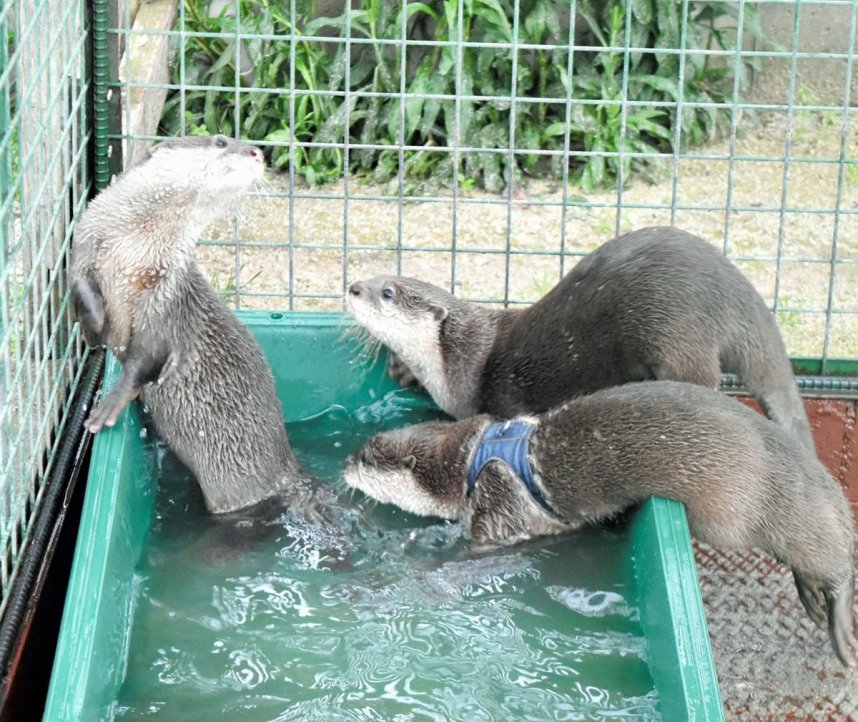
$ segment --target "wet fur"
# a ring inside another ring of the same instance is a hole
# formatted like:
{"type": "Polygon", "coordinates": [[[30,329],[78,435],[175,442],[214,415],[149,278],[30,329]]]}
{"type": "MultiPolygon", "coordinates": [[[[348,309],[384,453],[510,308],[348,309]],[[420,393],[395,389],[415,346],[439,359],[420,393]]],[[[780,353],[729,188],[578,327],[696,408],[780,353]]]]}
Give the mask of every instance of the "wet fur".
{"type": "Polygon", "coordinates": [[[495,310],[459,300],[442,289],[412,278],[381,276],[352,284],[347,303],[356,320],[395,354],[393,375],[406,383],[411,373],[426,389],[440,407],[458,419],[483,412],[505,418],[520,413],[545,411],[571,398],[630,381],[671,379],[718,388],[721,371],[736,373],[774,421],[789,430],[809,448],[814,449],[811,431],[775,319],[749,281],[714,247],[692,234],[666,226],[642,229],[614,239],[582,259],[542,300],[523,310],[495,310]]]}
{"type": "Polygon", "coordinates": [[[468,459],[490,417],[479,416],[452,423],[431,422],[377,435],[346,462],[345,481],[369,494],[416,512],[463,519],[476,543],[515,541],[539,534],[556,533],[610,517],[655,495],[675,499],[685,503],[692,535],[704,542],[731,549],[759,548],[791,567],[802,603],[816,624],[827,624],[833,646],[844,665],[855,666],[858,649],[852,615],[853,589],[853,519],[841,488],[812,453],[800,446],[781,428],[732,399],[711,390],[685,383],[654,381],[609,388],[572,401],[541,416],[532,438],[530,453],[537,483],[565,524],[553,518],[529,497],[522,483],[503,464],[490,463],[479,476],[470,499],[465,496],[468,459]],[[428,495],[436,501],[424,513],[415,508],[411,500],[428,495]],[[400,477],[394,489],[386,483],[394,473],[400,477]],[[401,482],[404,473],[412,488],[401,482]]]}
{"type": "Polygon", "coordinates": [[[210,512],[223,513],[249,507],[272,497],[287,496],[306,482],[289,444],[271,372],[256,341],[209,285],[193,259],[197,239],[204,229],[263,175],[262,154],[252,146],[217,136],[170,140],[156,147],[149,158],[120,176],[91,202],[78,225],[72,250],[72,302],[88,344],[110,347],[124,366],[116,385],[93,411],[86,423],[91,433],[114,424],[124,407],[139,394],[149,409],[159,435],[196,476],[210,512]]]}

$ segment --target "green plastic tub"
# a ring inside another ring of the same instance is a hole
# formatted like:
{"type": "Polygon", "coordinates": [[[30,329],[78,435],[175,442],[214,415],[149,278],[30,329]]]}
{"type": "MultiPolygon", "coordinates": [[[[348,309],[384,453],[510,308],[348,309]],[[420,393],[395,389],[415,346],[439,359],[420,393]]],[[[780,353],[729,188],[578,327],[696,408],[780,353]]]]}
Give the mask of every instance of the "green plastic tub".
{"type": "MultiPolygon", "coordinates": [[[[139,601],[141,557],[156,518],[156,485],[147,452],[139,409],[134,405],[114,428],[102,431],[95,439],[84,507],[44,719],[52,721],[109,719],[116,715],[116,700],[129,683],[129,649],[136,645],[131,631],[139,601]]],[[[625,536],[621,565],[627,573],[645,646],[645,658],[657,696],[658,710],[664,720],[722,720],[723,716],[684,509],[679,503],[654,498],[635,514],[629,523],[614,533],[625,536]]],[[[258,339],[273,368],[288,425],[322,414],[327,409],[357,409],[394,391],[395,385],[385,376],[383,363],[357,359],[354,345],[342,341],[345,319],[337,314],[243,312],[239,314],[258,339]]],[[[106,385],[118,376],[118,364],[111,359],[106,368],[106,385]]],[[[204,714],[190,703],[185,719],[204,714]]]]}

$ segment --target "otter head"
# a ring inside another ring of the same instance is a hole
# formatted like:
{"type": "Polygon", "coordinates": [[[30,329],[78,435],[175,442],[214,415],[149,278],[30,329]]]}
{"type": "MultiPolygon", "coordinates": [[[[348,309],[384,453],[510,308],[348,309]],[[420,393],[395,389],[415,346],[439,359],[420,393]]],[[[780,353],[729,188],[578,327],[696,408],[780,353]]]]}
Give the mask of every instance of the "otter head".
{"type": "Polygon", "coordinates": [[[360,325],[372,336],[393,351],[445,412],[458,417],[467,415],[460,412],[461,399],[451,390],[447,377],[445,350],[450,345],[445,337],[448,330],[446,321],[451,310],[463,306],[453,295],[436,286],[412,278],[397,276],[377,276],[370,279],[356,282],[350,286],[347,301],[348,309],[360,325]]]}
{"type": "Polygon", "coordinates": [[[431,355],[440,357],[440,345],[441,327],[449,312],[451,295],[439,287],[412,278],[393,276],[377,276],[370,279],[353,283],[350,287],[347,302],[348,308],[357,321],[372,335],[398,354],[410,365],[421,356],[431,355]]]}
{"type": "Polygon", "coordinates": [[[232,204],[235,198],[263,177],[265,166],[262,152],[254,146],[220,135],[210,136],[193,136],[170,139],[159,144],[152,149],[150,157],[134,168],[135,173],[140,179],[144,170],[147,184],[152,182],[167,202],[168,195],[189,192],[195,204],[221,208],[232,204]]]}
{"type": "Polygon", "coordinates": [[[460,427],[464,424],[472,424],[471,419],[463,422],[427,422],[378,434],[345,461],[344,479],[348,485],[383,503],[390,503],[414,514],[452,519],[458,519],[464,514],[467,502],[465,495],[465,467],[468,451],[462,447],[463,435],[460,427]]]}

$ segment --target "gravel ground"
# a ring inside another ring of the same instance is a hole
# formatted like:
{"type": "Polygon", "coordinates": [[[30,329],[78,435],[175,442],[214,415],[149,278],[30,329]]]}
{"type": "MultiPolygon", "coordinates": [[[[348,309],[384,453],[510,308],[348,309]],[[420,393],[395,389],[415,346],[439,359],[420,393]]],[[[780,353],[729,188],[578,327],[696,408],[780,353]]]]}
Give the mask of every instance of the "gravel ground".
{"type": "MultiPolygon", "coordinates": [[[[454,205],[451,189],[440,189],[428,200],[400,200],[389,188],[350,181],[347,195],[343,182],[319,189],[300,188],[294,202],[293,309],[340,310],[346,285],[366,275],[397,272],[397,242],[401,234],[401,272],[449,287],[455,272],[454,292],[463,297],[488,302],[531,302],[542,296],[579,257],[616,235],[618,193],[614,191],[587,195],[570,185],[565,216],[565,253],[561,253],[564,232],[563,189],[557,182],[530,181],[516,189],[510,206],[506,196],[463,190],[454,205]]],[[[777,297],[781,327],[791,355],[822,356],[831,269],[832,242],[837,224],[837,258],[847,262],[836,266],[831,327],[829,357],[858,358],[858,216],[842,213],[836,221],[834,209],[858,213],[858,165],[847,165],[838,203],[838,164],[823,161],[841,156],[841,118],[832,114],[795,115],[789,157],[811,161],[789,163],[786,183],[783,161],[737,160],[731,166],[729,138],[695,150],[695,157],[680,160],[675,184],[670,160],[655,183],[639,179],[623,191],[620,232],[651,225],[672,223],[712,241],[727,251],[771,306],[777,297]],[[778,284],[776,255],[780,238],[783,260],[778,284]],[[732,179],[731,214],[727,215],[729,175],[732,179]],[[779,212],[782,205],[804,212],[779,212]],[[686,209],[681,206],[704,206],[715,210],[686,209]],[[629,205],[663,206],[659,208],[634,208],[629,205]],[[678,207],[672,220],[670,206],[678,207]]],[[[241,289],[241,308],[278,309],[289,308],[290,273],[288,177],[271,174],[267,191],[243,202],[239,221],[217,224],[208,236],[222,245],[201,246],[198,257],[218,290],[241,289]],[[241,239],[237,257],[234,240],[241,239]]],[[[787,124],[782,115],[742,124],[732,156],[760,158],[784,156],[787,124]]],[[[853,123],[845,140],[847,160],[858,159],[858,124],[853,123]]]]}

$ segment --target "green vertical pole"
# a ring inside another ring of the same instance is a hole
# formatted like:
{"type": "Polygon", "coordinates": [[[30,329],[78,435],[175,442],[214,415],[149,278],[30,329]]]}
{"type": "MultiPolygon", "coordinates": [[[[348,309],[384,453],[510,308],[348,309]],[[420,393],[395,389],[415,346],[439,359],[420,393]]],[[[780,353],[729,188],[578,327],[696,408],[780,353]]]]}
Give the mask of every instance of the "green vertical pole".
{"type": "MultiPolygon", "coordinates": [[[[9,138],[10,114],[8,99],[10,83],[6,82],[6,87],[0,87],[0,149],[0,203],[5,206],[9,189],[9,176],[11,147],[11,138],[9,138]]],[[[3,276],[9,253],[8,244],[8,211],[0,211],[0,254],[0,278],[3,276]]],[[[5,71],[7,66],[9,37],[5,16],[0,25],[0,41],[2,45],[0,52],[0,77],[5,71]]],[[[0,319],[0,338],[4,327],[0,319]]]]}
{"type": "MultiPolygon", "coordinates": [[[[0,87],[0,202],[0,285],[0,340],[6,338],[8,307],[4,292],[7,265],[9,254],[8,236],[9,222],[8,218],[10,206],[7,202],[9,190],[9,178],[11,146],[10,129],[10,116],[8,98],[10,84],[6,82],[5,87],[0,87]]],[[[2,413],[2,406],[0,406],[0,416],[3,420],[0,424],[0,494],[5,484],[4,471],[8,457],[8,445],[10,436],[7,425],[9,416],[2,413]]],[[[0,22],[0,41],[3,45],[0,49],[0,77],[5,72],[7,65],[9,40],[6,19],[0,22]]],[[[8,387],[7,376],[9,370],[6,364],[7,355],[0,349],[0,404],[6,403],[8,387]]],[[[0,524],[5,524],[5,519],[0,518],[0,524]]],[[[8,338],[4,343],[9,344],[8,338]]]]}
{"type": "Polygon", "coordinates": [[[92,119],[94,150],[94,176],[95,190],[99,191],[108,185],[111,178],[122,169],[122,146],[118,136],[121,131],[121,93],[117,80],[119,64],[119,35],[109,33],[109,28],[118,29],[119,11],[119,0],[91,0],[92,20],[92,74],[93,90],[92,119]]]}

